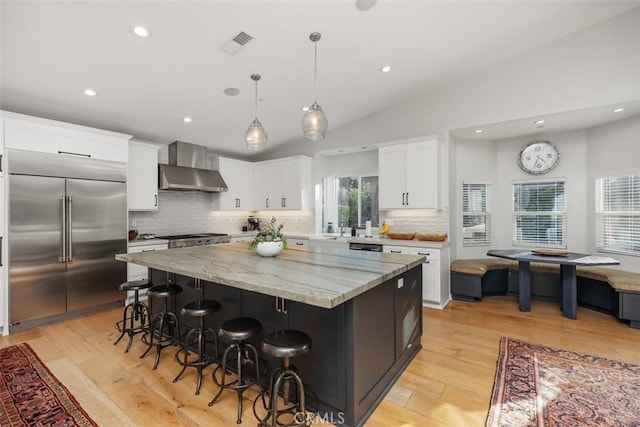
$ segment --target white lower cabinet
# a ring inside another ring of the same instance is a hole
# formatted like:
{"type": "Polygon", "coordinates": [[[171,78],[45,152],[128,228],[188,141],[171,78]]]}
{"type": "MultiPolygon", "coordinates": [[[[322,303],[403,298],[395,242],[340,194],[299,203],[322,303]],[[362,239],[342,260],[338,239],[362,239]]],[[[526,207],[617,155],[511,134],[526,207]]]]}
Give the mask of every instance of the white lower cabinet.
{"type": "Polygon", "coordinates": [[[395,253],[426,256],[422,265],[423,281],[423,305],[430,307],[441,309],[450,301],[449,256],[449,247],[438,248],[424,247],[411,247],[384,245],[383,252],[390,253],[395,253]]]}
{"type": "MultiPolygon", "coordinates": [[[[5,317],[8,312],[8,307],[6,306],[8,299],[7,284],[6,277],[8,270],[8,254],[6,249],[8,245],[5,224],[5,218],[7,204],[4,198],[5,194],[5,182],[3,177],[0,177],[0,329],[3,335],[8,334],[8,326],[5,331],[5,317]]],[[[0,149],[0,155],[2,152],[0,149]]]]}
{"type": "MultiPolygon", "coordinates": [[[[131,263],[127,263],[127,281],[130,281],[144,279],[148,279],[148,267],[131,263]]],[[[135,253],[152,251],[168,249],[168,243],[151,243],[147,244],[139,244],[134,246],[130,245],[128,248],[128,253],[135,253]]],[[[126,302],[127,304],[133,300],[134,291],[129,291],[128,293],[126,302]]],[[[140,296],[146,298],[146,290],[138,292],[140,296]]]]}

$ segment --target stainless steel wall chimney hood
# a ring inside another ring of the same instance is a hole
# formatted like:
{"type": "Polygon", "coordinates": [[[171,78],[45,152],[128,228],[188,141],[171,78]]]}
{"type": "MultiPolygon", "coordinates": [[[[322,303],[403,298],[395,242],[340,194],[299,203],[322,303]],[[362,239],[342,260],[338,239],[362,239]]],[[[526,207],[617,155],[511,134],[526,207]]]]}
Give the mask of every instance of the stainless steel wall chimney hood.
{"type": "Polygon", "coordinates": [[[206,169],[206,147],[192,144],[180,141],[176,141],[169,145],[169,164],[159,164],[159,189],[164,190],[196,191],[211,192],[224,192],[229,190],[219,171],[206,169]]]}

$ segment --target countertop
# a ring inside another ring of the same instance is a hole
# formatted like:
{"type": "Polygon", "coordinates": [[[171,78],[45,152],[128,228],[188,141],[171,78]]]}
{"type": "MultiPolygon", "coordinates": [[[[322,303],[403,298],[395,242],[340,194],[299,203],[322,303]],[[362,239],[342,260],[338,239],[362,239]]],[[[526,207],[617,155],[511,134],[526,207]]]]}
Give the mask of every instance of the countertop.
{"type": "Polygon", "coordinates": [[[128,247],[143,246],[147,245],[164,244],[168,244],[169,241],[165,239],[160,239],[155,238],[151,239],[136,239],[128,241],[128,247]]]}
{"type": "MultiPolygon", "coordinates": [[[[337,233],[332,235],[322,234],[284,233],[285,238],[290,239],[307,239],[311,241],[316,241],[356,243],[364,243],[379,244],[393,246],[398,246],[415,247],[441,249],[450,246],[449,239],[442,242],[433,241],[407,240],[390,239],[385,237],[383,238],[377,235],[370,238],[360,237],[353,237],[349,235],[341,236],[337,233]]],[[[230,234],[230,238],[243,237],[251,237],[255,236],[255,232],[230,234]]]]}
{"type": "Polygon", "coordinates": [[[422,263],[425,257],[419,256],[347,250],[343,249],[295,247],[281,253],[277,257],[264,258],[252,251],[247,250],[246,242],[242,242],[135,253],[117,254],[115,259],[212,282],[326,308],[332,308],[422,263]]]}

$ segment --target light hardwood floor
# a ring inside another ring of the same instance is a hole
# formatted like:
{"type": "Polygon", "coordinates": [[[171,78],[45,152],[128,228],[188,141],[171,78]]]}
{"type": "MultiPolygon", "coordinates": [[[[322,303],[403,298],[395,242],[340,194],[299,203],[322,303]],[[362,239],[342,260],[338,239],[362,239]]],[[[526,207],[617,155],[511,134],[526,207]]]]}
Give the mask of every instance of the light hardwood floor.
{"type": "MultiPolygon", "coordinates": [[[[488,409],[500,337],[505,336],[551,346],[640,363],[640,330],[634,330],[610,316],[579,307],[577,320],[570,320],[561,316],[558,304],[533,300],[531,313],[519,313],[516,299],[512,297],[489,297],[478,303],[451,302],[443,311],[424,309],[423,348],[367,422],[369,427],[396,426],[483,426],[488,409]]],[[[210,376],[212,366],[206,370],[201,395],[194,396],[195,370],[189,369],[178,383],[170,382],[179,370],[169,351],[164,354],[157,371],[152,371],[153,355],[138,359],[144,348],[137,338],[129,354],[124,354],[125,340],[116,346],[112,344],[117,335],[113,325],[122,313],[117,309],[41,327],[0,338],[0,347],[26,341],[97,422],[104,426],[132,425],[141,426],[235,426],[236,398],[234,393],[225,390],[221,402],[212,407],[206,405],[216,390],[210,376]]],[[[247,392],[242,425],[255,426],[251,405],[255,392],[247,392]]]]}

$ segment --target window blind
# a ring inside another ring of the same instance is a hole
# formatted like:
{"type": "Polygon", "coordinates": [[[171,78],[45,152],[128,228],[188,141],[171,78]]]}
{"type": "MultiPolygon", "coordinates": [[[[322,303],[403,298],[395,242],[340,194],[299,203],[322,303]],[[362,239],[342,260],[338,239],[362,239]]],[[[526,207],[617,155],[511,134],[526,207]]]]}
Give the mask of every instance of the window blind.
{"type": "Polygon", "coordinates": [[[513,246],[528,246],[562,248],[566,248],[566,220],[565,181],[522,183],[513,184],[513,246]]]}
{"type": "Polygon", "coordinates": [[[463,183],[463,216],[462,220],[463,226],[463,246],[489,246],[491,242],[491,185],[487,183],[463,183]]]}
{"type": "Polygon", "coordinates": [[[596,180],[596,192],[595,196],[596,206],[595,216],[596,220],[596,249],[602,251],[619,252],[634,255],[640,255],[640,174],[600,178],[596,180]]]}

